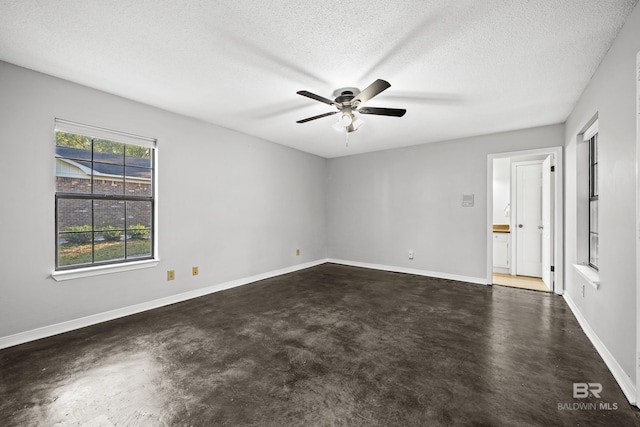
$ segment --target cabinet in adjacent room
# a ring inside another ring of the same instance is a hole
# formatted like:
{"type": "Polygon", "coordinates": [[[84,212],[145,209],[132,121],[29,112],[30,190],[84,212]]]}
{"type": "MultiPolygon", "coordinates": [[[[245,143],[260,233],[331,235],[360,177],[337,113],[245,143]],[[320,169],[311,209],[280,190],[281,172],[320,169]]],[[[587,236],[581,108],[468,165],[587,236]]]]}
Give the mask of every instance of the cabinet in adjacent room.
{"type": "Polygon", "coordinates": [[[493,232],[493,264],[494,268],[508,269],[510,266],[510,233],[498,232],[493,232]]]}

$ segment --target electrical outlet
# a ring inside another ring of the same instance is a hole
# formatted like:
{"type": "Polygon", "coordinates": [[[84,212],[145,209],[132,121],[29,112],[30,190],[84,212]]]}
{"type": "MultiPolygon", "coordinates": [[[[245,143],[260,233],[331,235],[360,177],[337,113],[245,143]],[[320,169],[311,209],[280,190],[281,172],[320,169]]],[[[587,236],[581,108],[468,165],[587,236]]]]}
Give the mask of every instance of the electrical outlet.
{"type": "Polygon", "coordinates": [[[167,273],[167,280],[170,281],[175,279],[175,270],[168,270],[167,273]]]}
{"type": "Polygon", "coordinates": [[[196,266],[192,267],[192,274],[193,276],[197,276],[199,272],[198,268],[199,267],[196,266]]]}
{"type": "Polygon", "coordinates": [[[409,259],[412,259],[410,260],[414,259],[414,251],[409,251],[409,259]]]}
{"type": "Polygon", "coordinates": [[[299,256],[300,254],[300,249],[296,249],[296,256],[299,256]]]}

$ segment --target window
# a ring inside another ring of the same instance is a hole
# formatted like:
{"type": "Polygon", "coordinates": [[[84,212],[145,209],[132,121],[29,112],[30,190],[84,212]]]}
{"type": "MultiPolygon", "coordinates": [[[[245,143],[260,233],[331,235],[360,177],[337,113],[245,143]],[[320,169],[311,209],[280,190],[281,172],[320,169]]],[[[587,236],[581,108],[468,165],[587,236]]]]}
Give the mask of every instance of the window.
{"type": "Polygon", "coordinates": [[[589,144],[589,224],[589,265],[597,270],[599,265],[599,258],[598,243],[599,239],[598,228],[598,127],[597,121],[584,133],[584,140],[589,144]]]}
{"type": "Polygon", "coordinates": [[[154,217],[155,201],[154,164],[155,140],[56,119],[55,131],[56,190],[55,195],[56,255],[56,270],[61,270],[151,259],[154,255],[154,217]]]}

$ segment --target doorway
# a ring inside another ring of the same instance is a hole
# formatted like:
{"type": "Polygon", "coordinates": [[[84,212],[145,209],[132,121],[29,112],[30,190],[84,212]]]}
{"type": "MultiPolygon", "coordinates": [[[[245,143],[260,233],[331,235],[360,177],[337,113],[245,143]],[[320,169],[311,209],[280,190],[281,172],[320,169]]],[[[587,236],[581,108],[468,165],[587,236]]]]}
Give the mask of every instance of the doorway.
{"type": "Polygon", "coordinates": [[[487,190],[488,197],[487,244],[487,283],[549,292],[562,293],[562,176],[562,147],[488,155],[488,170],[487,190]]]}

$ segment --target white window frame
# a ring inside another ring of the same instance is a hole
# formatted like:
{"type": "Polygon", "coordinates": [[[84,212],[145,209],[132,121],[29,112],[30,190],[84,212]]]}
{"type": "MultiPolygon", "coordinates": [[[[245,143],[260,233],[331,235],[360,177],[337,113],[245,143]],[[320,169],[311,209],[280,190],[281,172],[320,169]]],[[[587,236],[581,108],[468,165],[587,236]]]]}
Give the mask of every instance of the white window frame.
{"type": "MultiPolygon", "coordinates": [[[[597,152],[598,148],[599,128],[597,118],[583,134],[583,141],[588,144],[589,161],[588,174],[588,227],[588,250],[587,254],[589,267],[597,271],[599,270],[599,256],[597,256],[596,263],[592,263],[592,234],[599,234],[598,217],[599,206],[598,197],[599,192],[598,187],[598,164],[599,156],[597,152]],[[592,202],[596,202],[596,219],[593,218],[592,206],[592,202]],[[594,154],[594,148],[596,151],[594,154]]],[[[599,243],[596,248],[596,253],[599,253],[599,243]]]]}
{"type": "Polygon", "coordinates": [[[88,136],[95,138],[120,142],[152,148],[153,194],[152,201],[153,205],[152,230],[152,258],[87,266],[83,265],[76,268],[61,269],[53,271],[51,276],[55,281],[60,281],[140,269],[154,267],[159,264],[158,249],[158,187],[157,182],[158,172],[157,168],[158,160],[158,152],[156,139],[79,123],[55,118],[54,134],[58,131],[88,136]]]}

